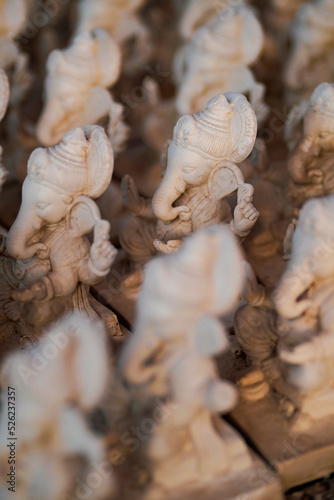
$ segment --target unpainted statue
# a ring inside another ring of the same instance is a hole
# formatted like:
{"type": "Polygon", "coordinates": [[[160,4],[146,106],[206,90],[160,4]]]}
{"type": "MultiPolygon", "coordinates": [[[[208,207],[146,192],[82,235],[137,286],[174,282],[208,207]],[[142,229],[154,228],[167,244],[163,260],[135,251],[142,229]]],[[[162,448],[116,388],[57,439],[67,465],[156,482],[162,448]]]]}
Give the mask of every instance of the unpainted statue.
{"type": "Polygon", "coordinates": [[[262,50],[264,41],[263,32],[260,24],[250,7],[241,2],[234,6],[228,5],[206,25],[199,28],[194,34],[190,42],[180,49],[174,59],[174,75],[177,86],[176,109],[179,114],[190,114],[198,112],[204,107],[206,102],[217,94],[231,91],[240,92],[247,95],[260,123],[264,120],[268,113],[268,108],[263,101],[265,90],[264,85],[257,82],[249,66],[257,61],[262,50]],[[252,40],[251,45],[248,40],[252,40]]]}
{"type": "Polygon", "coordinates": [[[123,225],[120,235],[121,244],[133,262],[140,267],[148,261],[157,251],[170,253],[181,246],[183,238],[195,231],[218,222],[230,222],[231,229],[238,237],[243,238],[250,232],[259,215],[252,203],[253,187],[244,182],[242,174],[237,165],[249,155],[253,148],[256,136],[257,126],[255,114],[247,100],[242,94],[235,93],[219,94],[209,101],[201,113],[181,117],[174,128],[173,138],[167,151],[167,164],[162,181],[154,195],[152,202],[141,198],[131,178],[126,177],[123,182],[125,202],[133,214],[123,225]],[[227,198],[237,192],[237,203],[233,217],[227,198]]]}
{"type": "Polygon", "coordinates": [[[313,0],[302,5],[298,11],[295,21],[291,27],[292,49],[291,55],[286,64],[285,73],[285,83],[287,90],[287,98],[288,104],[297,103],[302,99],[308,99],[316,86],[323,82],[329,81],[333,81],[334,77],[333,65],[334,63],[334,35],[333,31],[334,17],[334,4],[332,0],[313,0]]]}
{"type": "Polygon", "coordinates": [[[117,252],[109,241],[109,223],[101,219],[99,211],[93,199],[101,195],[109,185],[113,170],[113,152],[109,140],[101,127],[92,125],[74,129],[66,134],[59,145],[46,149],[39,148],[33,152],[28,163],[28,175],[23,185],[20,211],[6,238],[4,255],[0,258],[6,281],[2,283],[5,315],[3,329],[17,328],[19,332],[19,343],[24,335],[30,338],[41,333],[41,328],[51,323],[65,311],[78,310],[86,313],[92,319],[100,317],[105,320],[111,335],[120,334],[117,318],[111,311],[105,308],[89,294],[89,286],[99,282],[107,275],[117,252]],[[85,236],[92,232],[94,236],[92,245],[85,236]],[[24,321],[29,325],[18,329],[18,322],[24,321]]]}
{"type": "Polygon", "coordinates": [[[334,84],[322,83],[314,90],[309,101],[304,102],[292,109],[286,125],[286,138],[291,151],[288,166],[290,181],[288,189],[288,194],[295,207],[300,208],[307,199],[327,195],[334,192],[334,179],[333,175],[334,155],[334,84]]]}
{"type": "Polygon", "coordinates": [[[90,32],[83,32],[75,37],[71,46],[63,51],[55,50],[49,55],[47,63],[47,75],[45,83],[45,105],[38,122],[36,131],[38,139],[43,146],[52,146],[58,143],[64,134],[76,127],[97,123],[101,119],[111,115],[114,103],[111,95],[107,89],[117,81],[120,73],[121,58],[120,49],[107,32],[101,29],[97,29],[90,32]]]}
{"type": "MultiPolygon", "coordinates": [[[[120,361],[123,378],[133,390],[138,389],[142,403],[144,399],[159,400],[168,410],[168,418],[156,424],[146,449],[152,469],[152,484],[145,499],[172,498],[177,490],[178,495],[188,499],[188,493],[209,484],[214,487],[212,482],[224,476],[224,492],[228,498],[228,483],[229,475],[236,477],[245,470],[249,471],[253,465],[252,458],[243,441],[218,415],[229,411],[236,403],[237,393],[232,384],[218,378],[213,356],[228,348],[227,336],[223,324],[217,319],[232,309],[239,297],[243,281],[243,267],[241,251],[227,225],[215,225],[197,232],[191,236],[177,253],[155,259],[146,266],[143,286],[137,302],[137,316],[133,336],[126,345],[120,361]]],[[[226,498],[221,490],[220,498],[226,498]]]]}
{"type": "Polygon", "coordinates": [[[257,282],[254,275],[248,275],[248,304],[237,312],[235,325],[237,337],[243,349],[251,360],[253,368],[262,370],[265,380],[259,380],[262,391],[258,388],[258,398],[267,394],[269,384],[280,395],[281,401],[289,401],[282,409],[288,419],[295,413],[293,426],[311,427],[315,419],[326,418],[334,412],[334,403],[333,382],[334,378],[333,361],[334,352],[333,329],[333,309],[334,269],[333,248],[334,234],[332,228],[333,221],[334,195],[313,199],[306,202],[301,211],[298,223],[292,234],[291,257],[279,283],[272,296],[257,282]]]}
{"type": "Polygon", "coordinates": [[[80,0],[78,7],[78,22],[76,30],[76,34],[98,28],[104,29],[111,35],[114,40],[122,46],[129,42],[134,41],[135,51],[130,60],[126,58],[125,63],[126,67],[129,71],[141,68],[146,61],[152,50],[149,34],[147,29],[139,17],[138,12],[142,6],[146,3],[146,0],[93,0],[80,0]]]}
{"type": "Polygon", "coordinates": [[[98,474],[98,464],[102,464],[103,470],[98,476],[98,484],[94,483],[94,499],[101,500],[112,498],[117,487],[111,465],[108,463],[104,440],[90,426],[88,416],[97,406],[107,390],[111,377],[108,355],[108,345],[103,324],[76,313],[62,319],[53,327],[47,331],[38,345],[31,349],[17,351],[7,358],[2,367],[1,374],[1,386],[6,388],[6,394],[3,398],[1,412],[3,416],[5,408],[11,407],[13,415],[19,416],[19,425],[15,426],[14,420],[10,426],[4,417],[0,421],[0,468],[1,474],[0,495],[3,500],[10,500],[13,495],[23,500],[55,500],[80,497],[83,491],[80,480],[98,474]],[[16,481],[8,482],[11,478],[5,475],[10,471],[8,461],[10,450],[7,438],[9,430],[12,441],[15,445],[15,454],[12,446],[13,455],[20,458],[13,461],[16,481]]]}

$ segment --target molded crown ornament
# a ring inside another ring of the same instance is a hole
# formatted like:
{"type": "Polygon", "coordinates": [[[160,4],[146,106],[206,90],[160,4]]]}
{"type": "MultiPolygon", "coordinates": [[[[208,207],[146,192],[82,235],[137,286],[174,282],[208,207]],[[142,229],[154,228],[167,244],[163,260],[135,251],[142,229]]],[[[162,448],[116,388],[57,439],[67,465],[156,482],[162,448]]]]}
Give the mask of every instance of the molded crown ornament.
{"type": "Polygon", "coordinates": [[[240,64],[249,65],[255,62],[261,53],[264,41],[263,31],[260,23],[254,15],[251,9],[245,5],[244,1],[240,1],[236,6],[226,6],[216,18],[209,24],[199,29],[194,36],[194,42],[196,46],[197,42],[205,49],[210,47],[210,51],[221,55],[224,59],[224,64],[233,65],[240,64]],[[248,43],[250,39],[253,43],[248,43]]]}
{"type": "Polygon", "coordinates": [[[194,151],[205,158],[214,159],[228,159],[238,164],[245,159],[251,152],[256,138],[257,126],[256,116],[246,97],[238,93],[230,92],[226,94],[219,94],[208,102],[204,111],[193,115],[186,115],[180,118],[174,129],[173,140],[177,146],[194,151]]]}
{"type": "Polygon", "coordinates": [[[71,46],[64,50],[55,50],[48,56],[47,69],[48,74],[45,83],[45,105],[37,125],[37,137],[43,146],[52,146],[58,143],[66,132],[75,128],[90,123],[96,123],[102,118],[108,115],[113,102],[110,94],[107,89],[115,83],[120,74],[121,56],[119,47],[107,32],[101,29],[97,29],[90,32],[82,32],[75,37],[71,46]]]}
{"type": "Polygon", "coordinates": [[[28,175],[30,179],[64,193],[72,194],[82,194],[95,199],[102,194],[110,183],[112,177],[114,160],[113,151],[109,140],[101,127],[90,125],[81,128],[77,128],[65,134],[61,143],[53,147],[46,149],[39,148],[31,154],[28,164],[28,175]]]}

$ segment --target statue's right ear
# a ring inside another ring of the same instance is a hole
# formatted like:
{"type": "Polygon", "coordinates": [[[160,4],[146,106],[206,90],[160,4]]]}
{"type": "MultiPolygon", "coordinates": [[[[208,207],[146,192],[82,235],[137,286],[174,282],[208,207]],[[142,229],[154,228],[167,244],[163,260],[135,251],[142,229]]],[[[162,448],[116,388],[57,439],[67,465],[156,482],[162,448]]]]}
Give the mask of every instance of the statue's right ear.
{"type": "Polygon", "coordinates": [[[84,235],[90,233],[94,228],[97,222],[101,220],[101,216],[98,207],[95,202],[91,199],[85,196],[78,196],[72,206],[68,217],[68,221],[69,229],[79,236],[80,235],[84,235]]]}
{"type": "Polygon", "coordinates": [[[227,161],[222,161],[214,168],[209,177],[208,186],[210,194],[215,200],[220,200],[229,196],[236,192],[244,183],[244,179],[241,170],[234,163],[227,161]]]}

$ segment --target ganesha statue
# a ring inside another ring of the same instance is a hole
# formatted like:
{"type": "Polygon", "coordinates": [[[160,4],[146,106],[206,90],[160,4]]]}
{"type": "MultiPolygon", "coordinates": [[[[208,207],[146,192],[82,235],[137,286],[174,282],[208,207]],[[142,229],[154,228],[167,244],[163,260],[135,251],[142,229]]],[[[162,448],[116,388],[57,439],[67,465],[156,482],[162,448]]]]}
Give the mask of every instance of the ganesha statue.
{"type": "MultiPolygon", "coordinates": [[[[314,425],[314,421],[333,415],[334,409],[333,381],[334,377],[333,363],[334,351],[333,329],[334,245],[333,221],[334,195],[313,199],[306,202],[301,211],[299,220],[292,237],[290,260],[275,290],[270,294],[256,280],[254,275],[248,275],[248,304],[237,311],[235,323],[236,334],[242,348],[250,359],[253,370],[262,372],[262,377],[258,376],[258,397],[267,394],[269,387],[279,396],[280,402],[285,402],[281,409],[287,419],[295,418],[290,422],[296,428],[314,425]]],[[[249,390],[254,392],[253,386],[249,390]]]]}
{"type": "Polygon", "coordinates": [[[123,225],[120,232],[121,245],[134,263],[140,266],[146,263],[157,251],[172,252],[181,245],[183,238],[204,227],[220,222],[229,223],[233,233],[242,239],[247,235],[260,215],[252,204],[253,187],[244,182],[243,176],[237,165],[249,155],[255,142],[257,127],[256,116],[246,98],[237,92],[218,95],[209,101],[201,113],[181,117],[174,128],[173,139],[168,147],[167,162],[162,181],[155,193],[152,201],[141,198],[131,178],[126,177],[123,182],[125,202],[133,214],[123,225]],[[233,216],[227,198],[237,192],[237,202],[233,216]]]}
{"type": "Polygon", "coordinates": [[[38,139],[43,146],[52,146],[58,143],[66,132],[86,124],[94,124],[108,116],[112,116],[114,103],[111,95],[107,89],[117,81],[120,73],[121,56],[119,47],[107,32],[101,29],[97,29],[90,32],[82,32],[75,37],[71,46],[64,50],[55,50],[49,55],[47,63],[47,75],[45,83],[45,104],[38,122],[36,131],[38,139]]]}
{"type": "Polygon", "coordinates": [[[100,317],[105,321],[112,336],[120,332],[117,317],[89,294],[89,287],[103,279],[109,271],[117,252],[109,241],[109,222],[102,220],[97,206],[93,200],[102,194],[110,183],[113,170],[113,152],[109,140],[101,127],[93,125],[75,129],[65,134],[60,145],[46,149],[39,148],[32,153],[28,162],[28,174],[22,186],[22,202],[20,211],[2,246],[1,266],[6,279],[2,285],[7,318],[3,325],[5,332],[9,322],[21,321],[26,325],[21,336],[32,337],[65,312],[75,310],[85,312],[92,319],[100,317]],[[86,236],[93,232],[93,241],[91,245],[86,236]]]}
{"type": "Polygon", "coordinates": [[[190,114],[198,112],[204,107],[206,102],[217,94],[233,91],[247,95],[260,123],[264,120],[268,113],[268,108],[264,102],[265,86],[257,82],[249,66],[257,61],[263,48],[264,40],[263,32],[260,23],[250,8],[242,2],[237,1],[235,5],[226,5],[220,13],[215,16],[205,25],[198,28],[193,35],[191,39],[177,54],[174,61],[174,77],[178,87],[176,99],[176,108],[179,114],[190,114]]]}
{"type": "Polygon", "coordinates": [[[145,25],[141,20],[139,13],[140,10],[146,2],[146,0],[93,0],[80,0],[78,3],[78,21],[76,29],[76,34],[98,28],[106,30],[112,37],[123,49],[128,49],[127,45],[132,45],[133,53],[128,54],[128,50],[126,52],[129,57],[126,58],[124,66],[127,72],[131,72],[140,68],[146,63],[150,56],[152,51],[152,46],[149,32],[145,25]]]}
{"type": "MultiPolygon", "coordinates": [[[[137,303],[137,315],[133,335],[125,346],[120,358],[120,371],[136,403],[136,409],[144,406],[152,411],[152,415],[161,414],[169,416],[156,421],[145,444],[141,449],[141,463],[144,459],[149,465],[151,478],[145,497],[149,500],[202,498],[203,491],[210,491],[210,498],[237,499],[249,494],[255,486],[249,483],[250,475],[264,472],[255,460],[241,437],[219,414],[227,414],[237,403],[237,391],[231,382],[219,378],[214,357],[229,348],[226,330],[219,318],[232,310],[240,295],[243,283],[244,269],[240,247],[227,225],[220,224],[205,228],[190,236],[178,253],[154,259],[146,267],[143,285],[137,303]],[[240,488],[237,492],[232,486],[237,483],[240,488]]],[[[272,478],[267,477],[268,485],[267,497],[281,499],[280,493],[272,483],[272,478]]]]}
{"type": "Polygon", "coordinates": [[[286,125],[286,138],[291,151],[288,163],[288,169],[290,177],[288,192],[290,200],[296,208],[300,208],[307,199],[327,195],[334,192],[333,162],[334,142],[334,85],[329,83],[321,83],[313,92],[309,101],[304,101],[292,109],[286,125]]]}
{"type": "Polygon", "coordinates": [[[332,81],[334,76],[333,67],[333,60],[334,36],[333,32],[334,12],[334,5],[332,0],[313,0],[302,5],[298,11],[295,21],[291,27],[292,51],[286,65],[284,78],[287,91],[287,100],[289,104],[298,103],[301,98],[308,99],[314,88],[322,82],[332,81]]]}

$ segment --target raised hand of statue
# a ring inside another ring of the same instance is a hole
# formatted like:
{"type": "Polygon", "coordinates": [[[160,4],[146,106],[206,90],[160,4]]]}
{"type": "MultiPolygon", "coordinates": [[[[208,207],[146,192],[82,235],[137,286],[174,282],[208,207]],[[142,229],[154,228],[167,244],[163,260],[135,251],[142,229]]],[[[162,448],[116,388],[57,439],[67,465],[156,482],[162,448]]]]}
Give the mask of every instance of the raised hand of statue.
{"type": "Polygon", "coordinates": [[[91,248],[90,254],[93,265],[99,272],[103,273],[109,271],[110,267],[115,259],[117,254],[117,249],[113,246],[109,240],[109,234],[110,226],[108,222],[104,220],[100,220],[95,226],[94,231],[94,242],[91,248]]]}
{"type": "Polygon", "coordinates": [[[166,243],[165,243],[160,240],[156,239],[152,242],[156,250],[161,253],[172,253],[179,249],[182,246],[183,242],[182,240],[170,240],[166,243]]]}
{"type": "Polygon", "coordinates": [[[234,211],[234,227],[237,234],[248,233],[258,218],[259,217],[259,213],[252,203],[252,196],[247,196],[238,203],[234,211]]]}
{"type": "Polygon", "coordinates": [[[133,178],[129,175],[125,175],[122,180],[121,184],[123,200],[124,205],[133,213],[136,215],[145,215],[147,205],[149,201],[140,196],[138,189],[133,178]]]}

